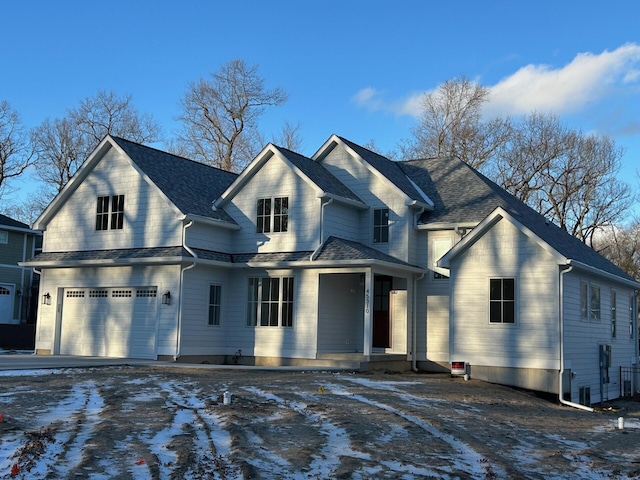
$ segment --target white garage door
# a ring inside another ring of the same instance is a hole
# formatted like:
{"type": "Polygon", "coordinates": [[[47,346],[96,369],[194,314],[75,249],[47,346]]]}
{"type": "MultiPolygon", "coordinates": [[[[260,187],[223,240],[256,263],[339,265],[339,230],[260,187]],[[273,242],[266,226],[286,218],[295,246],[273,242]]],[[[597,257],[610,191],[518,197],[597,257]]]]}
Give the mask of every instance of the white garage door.
{"type": "Polygon", "coordinates": [[[157,296],[157,287],[123,287],[119,288],[72,288],[64,290],[62,322],[60,332],[60,354],[94,356],[124,357],[131,358],[156,358],[157,296]]]}

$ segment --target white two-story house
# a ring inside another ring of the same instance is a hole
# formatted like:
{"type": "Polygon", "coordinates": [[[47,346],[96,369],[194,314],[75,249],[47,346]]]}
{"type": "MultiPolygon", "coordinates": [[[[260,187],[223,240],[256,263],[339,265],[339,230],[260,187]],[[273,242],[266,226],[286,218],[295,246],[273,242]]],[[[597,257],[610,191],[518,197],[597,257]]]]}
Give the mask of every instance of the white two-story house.
{"type": "Polygon", "coordinates": [[[365,369],[381,359],[399,369],[448,370],[453,362],[464,362],[474,377],[559,394],[572,401],[594,402],[618,396],[621,379],[616,367],[636,365],[638,356],[636,292],[640,284],[580,242],[565,233],[456,158],[394,162],[334,134],[311,158],[269,144],[239,176],[115,137],[106,137],[34,225],[44,232],[43,252],[24,264],[41,271],[41,297],[36,340],[36,353],[133,357],[181,361],[267,365],[334,365],[365,369]]]}

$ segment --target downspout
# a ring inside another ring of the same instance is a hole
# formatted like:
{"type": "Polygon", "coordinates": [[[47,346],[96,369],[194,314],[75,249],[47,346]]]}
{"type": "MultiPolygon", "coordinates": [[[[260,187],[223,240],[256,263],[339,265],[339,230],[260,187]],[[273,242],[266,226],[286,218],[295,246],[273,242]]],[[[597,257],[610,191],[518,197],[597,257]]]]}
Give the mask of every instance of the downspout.
{"type": "Polygon", "coordinates": [[[425,275],[424,272],[418,276],[414,277],[413,294],[413,301],[412,324],[412,370],[417,373],[418,372],[417,363],[417,308],[417,283],[423,279],[425,275]]]}
{"type": "Polygon", "coordinates": [[[310,256],[310,261],[313,262],[323,245],[324,240],[323,236],[324,212],[324,208],[329,205],[333,202],[333,198],[331,198],[326,202],[322,203],[321,208],[320,216],[319,235],[319,242],[318,247],[314,250],[310,256]]]}
{"type": "Polygon", "coordinates": [[[191,221],[184,226],[182,244],[186,251],[193,256],[193,263],[181,268],[180,277],[180,292],[178,300],[178,320],[176,336],[176,352],[174,356],[174,361],[177,361],[181,355],[181,339],[182,317],[182,310],[181,306],[184,292],[184,272],[196,266],[198,258],[197,254],[186,244],[186,230],[193,225],[193,221],[191,221]]]}
{"type": "Polygon", "coordinates": [[[563,399],[563,385],[564,363],[564,283],[563,276],[568,273],[574,268],[571,264],[567,269],[561,271],[559,279],[560,280],[559,291],[560,300],[559,303],[559,322],[560,344],[560,366],[558,383],[559,381],[559,403],[572,407],[588,411],[593,412],[593,408],[563,399]]]}
{"type": "MultiPolygon", "coordinates": [[[[418,372],[417,363],[417,314],[417,285],[425,276],[424,272],[418,276],[414,277],[413,292],[412,329],[412,370],[417,373],[418,372]]],[[[422,207],[415,213],[413,228],[418,229],[418,220],[426,208],[422,207]]]]}

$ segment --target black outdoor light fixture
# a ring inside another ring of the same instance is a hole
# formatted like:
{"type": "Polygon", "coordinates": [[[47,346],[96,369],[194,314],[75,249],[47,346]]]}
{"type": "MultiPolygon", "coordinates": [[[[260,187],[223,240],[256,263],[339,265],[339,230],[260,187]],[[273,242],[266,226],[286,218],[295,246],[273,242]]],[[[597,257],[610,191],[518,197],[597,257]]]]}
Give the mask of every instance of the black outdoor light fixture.
{"type": "Polygon", "coordinates": [[[49,292],[47,292],[43,295],[42,300],[42,304],[47,305],[51,305],[51,296],[49,292]]]}
{"type": "Polygon", "coordinates": [[[170,305],[171,297],[170,291],[166,291],[162,296],[162,304],[166,305],[170,305]]]}

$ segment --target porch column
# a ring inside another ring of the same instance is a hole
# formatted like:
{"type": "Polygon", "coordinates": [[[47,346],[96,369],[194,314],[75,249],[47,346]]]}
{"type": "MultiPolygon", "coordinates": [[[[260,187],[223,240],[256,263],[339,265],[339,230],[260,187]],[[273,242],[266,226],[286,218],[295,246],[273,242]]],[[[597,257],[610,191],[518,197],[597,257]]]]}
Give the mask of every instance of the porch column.
{"type": "Polygon", "coordinates": [[[364,306],[364,337],[363,354],[367,357],[371,356],[372,347],[373,307],[372,276],[371,270],[367,270],[365,273],[364,306]]]}

